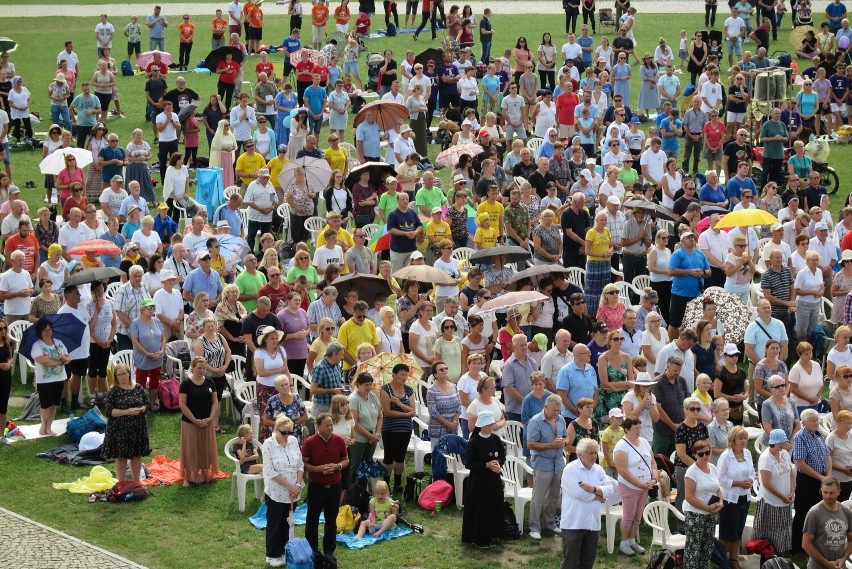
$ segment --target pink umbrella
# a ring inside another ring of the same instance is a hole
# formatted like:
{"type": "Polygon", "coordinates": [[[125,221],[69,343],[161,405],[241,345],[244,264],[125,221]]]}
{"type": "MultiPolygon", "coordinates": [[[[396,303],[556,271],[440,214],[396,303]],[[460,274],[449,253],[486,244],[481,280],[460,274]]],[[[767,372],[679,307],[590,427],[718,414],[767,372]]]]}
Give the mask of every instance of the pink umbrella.
{"type": "Polygon", "coordinates": [[[172,55],[167,52],[155,50],[144,52],[137,58],[137,67],[144,69],[153,61],[155,53],[159,53],[161,57],[161,62],[167,66],[171,65],[173,61],[172,55]]]}
{"type": "Polygon", "coordinates": [[[290,60],[294,65],[302,60],[302,54],[307,53],[309,57],[308,59],[311,63],[316,64],[319,56],[321,55],[319,51],[313,50],[309,48],[302,48],[290,56],[290,60]]]}

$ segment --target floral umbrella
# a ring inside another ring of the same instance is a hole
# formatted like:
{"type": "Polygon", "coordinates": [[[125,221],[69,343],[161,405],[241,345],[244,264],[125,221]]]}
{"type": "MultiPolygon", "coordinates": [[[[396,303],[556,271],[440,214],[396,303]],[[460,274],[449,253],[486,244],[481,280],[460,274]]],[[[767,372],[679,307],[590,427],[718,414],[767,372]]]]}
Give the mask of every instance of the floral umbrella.
{"type": "Polygon", "coordinates": [[[381,386],[390,382],[392,378],[392,371],[394,366],[401,363],[407,365],[410,370],[406,384],[416,390],[418,381],[422,375],[422,369],[410,354],[386,353],[382,353],[357,365],[357,373],[369,373],[374,379],[373,390],[379,390],[381,386]]]}
{"type": "Polygon", "coordinates": [[[746,329],[752,317],[751,310],[742,301],[739,296],[725,291],[718,287],[710,287],[700,296],[688,302],[686,308],[682,328],[694,328],[703,315],[702,299],[706,297],[714,298],[717,308],[717,318],[723,327],[724,331],[725,342],[736,343],[743,340],[746,329]]]}

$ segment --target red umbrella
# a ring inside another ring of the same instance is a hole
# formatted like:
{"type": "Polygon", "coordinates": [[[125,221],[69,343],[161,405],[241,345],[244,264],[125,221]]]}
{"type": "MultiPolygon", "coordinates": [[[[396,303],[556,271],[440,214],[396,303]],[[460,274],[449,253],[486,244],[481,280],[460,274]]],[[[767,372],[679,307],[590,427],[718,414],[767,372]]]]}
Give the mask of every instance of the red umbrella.
{"type": "Polygon", "coordinates": [[[68,251],[68,255],[84,255],[88,253],[93,253],[97,255],[121,253],[121,249],[111,241],[100,239],[95,239],[78,243],[75,247],[68,251]]]}

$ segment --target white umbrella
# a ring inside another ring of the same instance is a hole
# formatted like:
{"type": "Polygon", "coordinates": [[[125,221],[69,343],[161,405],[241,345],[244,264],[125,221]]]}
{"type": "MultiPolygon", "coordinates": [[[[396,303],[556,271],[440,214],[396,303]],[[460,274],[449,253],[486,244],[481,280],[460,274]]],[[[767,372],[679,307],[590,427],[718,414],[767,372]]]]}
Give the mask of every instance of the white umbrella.
{"type": "Polygon", "coordinates": [[[507,308],[518,305],[539,302],[548,298],[545,295],[536,291],[518,291],[507,293],[494,298],[483,304],[482,311],[492,311],[507,308]]]}
{"type": "Polygon", "coordinates": [[[52,175],[58,175],[62,170],[66,168],[65,159],[65,155],[73,155],[76,159],[78,169],[90,165],[93,161],[91,150],[68,147],[55,150],[40,162],[39,166],[41,174],[52,175]]]}
{"type": "Polygon", "coordinates": [[[287,164],[282,170],[279,176],[278,180],[282,189],[286,192],[291,183],[295,180],[295,173],[297,169],[304,169],[309,190],[319,194],[327,188],[332,174],[331,168],[327,161],[323,159],[305,156],[296,159],[287,164]]]}

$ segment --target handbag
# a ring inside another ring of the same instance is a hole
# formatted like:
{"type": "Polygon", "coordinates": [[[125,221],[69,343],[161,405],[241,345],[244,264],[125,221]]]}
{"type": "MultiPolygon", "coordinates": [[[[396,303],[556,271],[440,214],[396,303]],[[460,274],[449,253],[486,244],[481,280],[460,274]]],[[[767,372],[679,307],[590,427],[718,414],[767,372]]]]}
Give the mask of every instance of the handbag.
{"type": "Polygon", "coordinates": [[[374,213],[355,213],[355,222],[357,227],[362,227],[373,222],[374,217],[374,213]]]}

